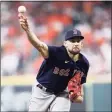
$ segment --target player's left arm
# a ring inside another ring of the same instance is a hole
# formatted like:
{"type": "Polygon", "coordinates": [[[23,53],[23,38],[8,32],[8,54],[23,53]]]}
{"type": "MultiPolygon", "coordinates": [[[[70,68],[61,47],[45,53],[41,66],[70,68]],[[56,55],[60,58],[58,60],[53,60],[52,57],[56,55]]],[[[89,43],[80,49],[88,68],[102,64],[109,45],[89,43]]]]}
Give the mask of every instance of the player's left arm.
{"type": "MultiPolygon", "coordinates": [[[[83,89],[83,85],[81,85],[81,94],[76,96],[73,101],[75,103],[82,103],[83,101],[84,92],[83,89]]],[[[71,92],[71,94],[72,94],[72,93],[71,92]]]]}
{"type": "Polygon", "coordinates": [[[82,84],[78,84],[76,83],[76,79],[71,79],[68,84],[69,97],[72,102],[75,103],[82,103],[83,101],[84,92],[83,89],[83,85],[82,84]]]}
{"type": "Polygon", "coordinates": [[[80,87],[81,87],[80,91],[80,95],[76,95],[78,96],[73,100],[77,103],[82,103],[84,99],[84,83],[86,83],[87,76],[89,68],[89,62],[83,67],[85,67],[84,70],[85,70],[84,74],[81,79],[81,83],[80,87]]]}

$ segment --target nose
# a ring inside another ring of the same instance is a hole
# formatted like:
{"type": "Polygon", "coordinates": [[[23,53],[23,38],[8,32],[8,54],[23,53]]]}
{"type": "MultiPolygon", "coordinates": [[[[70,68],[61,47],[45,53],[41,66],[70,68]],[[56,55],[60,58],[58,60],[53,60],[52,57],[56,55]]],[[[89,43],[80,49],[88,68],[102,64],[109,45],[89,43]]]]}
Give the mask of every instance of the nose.
{"type": "Polygon", "coordinates": [[[78,42],[75,42],[74,45],[77,46],[78,46],[78,42]]]}
{"type": "Polygon", "coordinates": [[[73,46],[74,47],[78,47],[79,46],[77,42],[75,42],[73,46]]]}

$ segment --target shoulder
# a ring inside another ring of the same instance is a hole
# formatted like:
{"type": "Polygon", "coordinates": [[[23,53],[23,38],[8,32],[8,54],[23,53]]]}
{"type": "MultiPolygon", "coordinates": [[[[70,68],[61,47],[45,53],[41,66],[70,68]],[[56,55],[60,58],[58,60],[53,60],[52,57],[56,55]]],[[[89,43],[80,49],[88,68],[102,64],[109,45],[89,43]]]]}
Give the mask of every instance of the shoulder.
{"type": "Polygon", "coordinates": [[[58,49],[62,46],[58,46],[48,45],[48,48],[58,49]]]}
{"type": "Polygon", "coordinates": [[[65,57],[65,52],[63,46],[48,46],[49,58],[51,57],[53,59],[63,59],[64,55],[65,57]]]}
{"type": "Polygon", "coordinates": [[[80,52],[80,59],[78,65],[79,63],[80,68],[83,72],[85,75],[86,77],[90,66],[88,59],[82,54],[80,52]]]}
{"type": "Polygon", "coordinates": [[[48,49],[51,50],[59,52],[65,51],[64,50],[63,46],[52,46],[48,45],[48,49]]]}
{"type": "Polygon", "coordinates": [[[82,62],[83,60],[83,64],[84,63],[89,67],[90,66],[89,61],[86,57],[87,56],[85,56],[81,53],[80,52],[81,60],[82,62]]]}

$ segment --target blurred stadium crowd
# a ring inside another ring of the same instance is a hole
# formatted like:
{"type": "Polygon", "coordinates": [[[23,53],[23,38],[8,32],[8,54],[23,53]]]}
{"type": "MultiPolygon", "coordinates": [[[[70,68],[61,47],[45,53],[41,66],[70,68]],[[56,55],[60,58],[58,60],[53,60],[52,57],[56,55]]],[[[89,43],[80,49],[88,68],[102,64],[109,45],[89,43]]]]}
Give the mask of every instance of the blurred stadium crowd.
{"type": "Polygon", "coordinates": [[[18,21],[18,14],[17,9],[19,5],[23,5],[27,7],[27,12],[28,20],[32,29],[41,40],[48,44],[53,45],[62,45],[64,38],[65,32],[70,29],[75,27],[81,31],[85,38],[84,43],[84,47],[82,53],[89,59],[90,63],[90,67],[89,74],[94,74],[92,75],[99,74],[106,74],[111,73],[110,68],[111,70],[111,63],[110,65],[111,59],[111,6],[110,2],[104,2],[98,1],[100,2],[2,2],[1,5],[1,75],[5,76],[10,75],[34,74],[38,72],[40,66],[43,59],[39,53],[29,42],[25,33],[21,28],[18,21]]]}

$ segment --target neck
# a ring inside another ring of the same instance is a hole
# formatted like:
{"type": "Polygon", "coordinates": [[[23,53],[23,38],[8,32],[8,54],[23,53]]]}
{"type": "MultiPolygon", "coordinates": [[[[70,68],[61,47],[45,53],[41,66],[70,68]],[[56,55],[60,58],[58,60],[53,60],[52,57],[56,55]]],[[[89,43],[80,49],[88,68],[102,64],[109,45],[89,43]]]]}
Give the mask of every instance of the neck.
{"type": "Polygon", "coordinates": [[[74,60],[75,61],[79,60],[79,54],[78,54],[74,55],[73,61],[74,60]]]}

